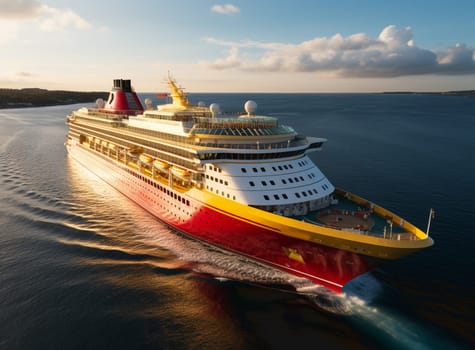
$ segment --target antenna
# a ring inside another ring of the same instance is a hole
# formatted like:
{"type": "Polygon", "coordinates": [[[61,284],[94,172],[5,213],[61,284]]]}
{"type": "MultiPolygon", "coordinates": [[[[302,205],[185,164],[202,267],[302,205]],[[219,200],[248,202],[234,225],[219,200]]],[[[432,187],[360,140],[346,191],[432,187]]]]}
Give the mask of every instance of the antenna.
{"type": "Polygon", "coordinates": [[[428,222],[426,233],[427,237],[429,236],[430,225],[432,220],[435,218],[435,212],[433,208],[430,208],[428,222]]]}

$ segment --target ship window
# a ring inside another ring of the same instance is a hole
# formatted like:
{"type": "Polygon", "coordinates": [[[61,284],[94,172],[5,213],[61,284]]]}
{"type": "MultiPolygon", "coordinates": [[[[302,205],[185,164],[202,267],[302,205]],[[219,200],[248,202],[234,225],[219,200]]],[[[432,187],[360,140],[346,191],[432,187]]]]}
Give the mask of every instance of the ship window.
{"type": "Polygon", "coordinates": [[[295,196],[298,198],[300,198],[300,194],[299,193],[295,193],[295,196]]]}
{"type": "Polygon", "coordinates": [[[306,192],[302,192],[302,195],[305,197],[307,197],[307,193],[306,192]]]}
{"type": "Polygon", "coordinates": [[[301,175],[300,177],[300,180],[303,181],[304,181],[304,179],[301,175]]]}
{"type": "Polygon", "coordinates": [[[271,185],[275,185],[275,182],[272,180],[269,181],[271,185]]]}
{"type": "Polygon", "coordinates": [[[291,183],[293,183],[293,182],[292,178],[290,178],[287,180],[291,183]]]}
{"type": "Polygon", "coordinates": [[[284,199],[288,199],[288,198],[287,194],[282,194],[282,195],[284,199]]]}
{"type": "Polygon", "coordinates": [[[306,192],[310,195],[312,195],[312,191],[310,190],[309,190],[306,192]]]}
{"type": "Polygon", "coordinates": [[[278,166],[279,171],[280,170],[283,170],[282,166],[278,166]]]}
{"type": "Polygon", "coordinates": [[[221,179],[218,181],[222,184],[223,184],[223,180],[221,179]]]}
{"type": "Polygon", "coordinates": [[[318,191],[315,189],[313,190],[315,194],[318,194],[318,191]]]}
{"type": "Polygon", "coordinates": [[[245,173],[247,172],[246,168],[241,168],[241,170],[244,174],[245,173]]]}
{"type": "Polygon", "coordinates": [[[260,168],[262,172],[266,172],[266,169],[263,167],[260,168]]]}
{"type": "Polygon", "coordinates": [[[283,179],[281,180],[283,184],[286,184],[287,183],[285,179],[283,179]]]}
{"type": "Polygon", "coordinates": [[[279,200],[280,199],[278,195],[276,194],[274,194],[274,198],[277,200],[279,200]]]}
{"type": "Polygon", "coordinates": [[[276,167],[272,166],[272,169],[275,171],[277,171],[276,167]]]}
{"type": "Polygon", "coordinates": [[[286,165],[284,165],[284,169],[288,170],[288,166],[286,165]]]}
{"type": "Polygon", "coordinates": [[[265,200],[269,200],[269,196],[267,195],[265,195],[263,196],[265,200]]]}
{"type": "Polygon", "coordinates": [[[292,164],[289,164],[290,169],[294,169],[293,168],[292,164]]]}
{"type": "Polygon", "coordinates": [[[263,186],[267,186],[267,185],[266,181],[261,181],[261,182],[263,186]]]}
{"type": "Polygon", "coordinates": [[[257,168],[253,168],[253,172],[258,172],[257,168]]]}
{"type": "Polygon", "coordinates": [[[227,186],[228,185],[228,181],[225,181],[225,185],[227,186]]]}
{"type": "Polygon", "coordinates": [[[256,184],[252,181],[249,182],[250,186],[254,187],[255,185],[256,184]]]}

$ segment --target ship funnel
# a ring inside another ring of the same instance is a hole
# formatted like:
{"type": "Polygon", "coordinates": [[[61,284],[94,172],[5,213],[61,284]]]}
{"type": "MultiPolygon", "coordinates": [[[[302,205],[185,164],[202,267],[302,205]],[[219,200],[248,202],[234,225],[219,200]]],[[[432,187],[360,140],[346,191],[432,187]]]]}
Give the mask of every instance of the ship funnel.
{"type": "Polygon", "coordinates": [[[113,79],[113,86],[110,92],[108,100],[105,104],[104,109],[110,111],[120,113],[125,113],[136,114],[143,111],[144,109],[137,95],[133,90],[131,84],[131,80],[117,79],[113,79]]]}

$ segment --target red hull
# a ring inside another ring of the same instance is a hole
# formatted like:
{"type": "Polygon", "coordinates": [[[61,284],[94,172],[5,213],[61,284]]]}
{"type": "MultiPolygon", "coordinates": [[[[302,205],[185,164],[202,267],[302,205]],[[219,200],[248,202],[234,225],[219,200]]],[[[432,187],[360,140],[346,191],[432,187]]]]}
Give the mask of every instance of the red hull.
{"type": "Polygon", "coordinates": [[[246,218],[227,212],[225,208],[214,208],[196,199],[157,183],[133,170],[111,160],[106,157],[75,145],[68,145],[69,152],[74,158],[118,190],[167,224],[190,236],[245,256],[324,286],[339,293],[343,286],[350,280],[374,267],[376,261],[369,261],[367,257],[354,253],[296,239],[279,234],[271,227],[267,228],[258,223],[250,222],[246,218]],[[293,249],[299,252],[298,259],[288,253],[293,249]]]}

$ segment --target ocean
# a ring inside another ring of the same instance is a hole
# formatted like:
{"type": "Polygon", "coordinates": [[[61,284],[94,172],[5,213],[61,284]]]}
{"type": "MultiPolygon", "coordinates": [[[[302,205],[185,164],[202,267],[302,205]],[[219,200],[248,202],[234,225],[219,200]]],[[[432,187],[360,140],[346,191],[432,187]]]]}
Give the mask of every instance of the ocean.
{"type": "Polygon", "coordinates": [[[189,94],[193,102],[218,103],[223,111],[242,111],[244,102],[250,98],[258,103],[258,113],[279,117],[281,123],[292,126],[301,133],[329,139],[321,152],[312,152],[311,157],[334,185],[365,197],[395,212],[425,231],[430,207],[436,210],[430,233],[435,242],[434,246],[397,261],[388,261],[376,269],[350,282],[340,296],[307,282],[177,234],[70,158],[64,147],[67,131],[66,114],[82,105],[0,110],[0,349],[295,349],[299,348],[344,349],[467,349],[475,348],[475,284],[473,271],[475,264],[475,97],[466,96],[408,94],[189,94]]]}

